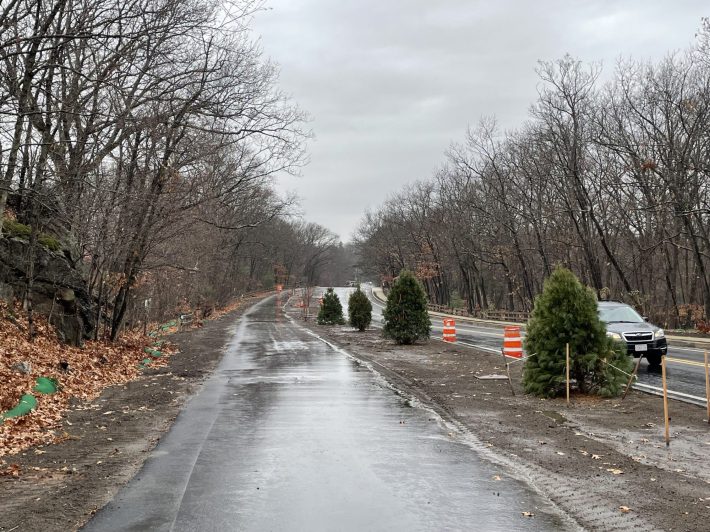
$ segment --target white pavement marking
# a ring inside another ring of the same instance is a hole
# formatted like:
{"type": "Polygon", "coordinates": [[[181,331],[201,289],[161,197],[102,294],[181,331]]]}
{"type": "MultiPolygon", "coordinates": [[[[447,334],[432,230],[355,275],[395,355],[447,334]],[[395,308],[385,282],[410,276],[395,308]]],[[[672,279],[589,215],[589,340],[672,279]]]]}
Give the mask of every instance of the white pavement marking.
{"type": "Polygon", "coordinates": [[[457,341],[456,344],[458,344],[483,350],[495,353],[500,353],[500,350],[486,346],[474,344],[466,343],[468,342],[457,341]]]}
{"type": "MultiPolygon", "coordinates": [[[[706,406],[707,402],[705,398],[670,390],[668,390],[668,397],[684,402],[695,404],[701,406],[706,406]]],[[[636,383],[631,387],[637,390],[655,395],[663,396],[663,392],[662,388],[640,383],[636,383]]]]}

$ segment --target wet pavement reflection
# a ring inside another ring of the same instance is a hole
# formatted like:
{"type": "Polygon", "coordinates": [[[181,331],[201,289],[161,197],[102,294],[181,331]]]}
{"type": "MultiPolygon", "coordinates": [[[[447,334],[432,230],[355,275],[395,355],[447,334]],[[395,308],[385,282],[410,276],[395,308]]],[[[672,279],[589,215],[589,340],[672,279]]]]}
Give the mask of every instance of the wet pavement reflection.
{"type": "Polygon", "coordinates": [[[470,530],[558,530],[566,527],[550,506],[525,485],[509,477],[501,469],[479,458],[461,437],[426,409],[411,406],[409,400],[395,393],[375,374],[318,340],[283,315],[280,299],[272,298],[257,306],[235,327],[235,335],[218,370],[178,418],[170,432],[157,447],[142,470],[88,526],[86,530],[470,530]],[[524,517],[522,512],[534,512],[534,518],[524,517]]]}

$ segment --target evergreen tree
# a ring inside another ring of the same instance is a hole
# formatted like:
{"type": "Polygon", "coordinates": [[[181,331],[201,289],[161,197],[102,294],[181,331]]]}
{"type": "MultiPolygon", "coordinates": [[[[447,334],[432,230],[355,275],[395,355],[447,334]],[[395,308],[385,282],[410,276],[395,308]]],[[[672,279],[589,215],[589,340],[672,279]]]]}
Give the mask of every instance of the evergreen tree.
{"type": "Polygon", "coordinates": [[[342,307],[339,299],[333,288],[328,288],[324,296],[317,318],[317,323],[320,324],[332,325],[336,324],[341,325],[345,324],[342,307]]]}
{"type": "Polygon", "coordinates": [[[609,364],[628,372],[631,368],[631,362],[623,349],[606,335],[606,325],[599,319],[596,296],[590,288],[583,286],[570,270],[558,267],[545,282],[543,292],[537,297],[527,328],[525,342],[526,351],[529,355],[536,354],[525,362],[523,381],[525,391],[539,396],[552,397],[562,394],[565,388],[565,375],[566,343],[570,344],[570,378],[575,380],[580,391],[609,396],[618,395],[626,380],[625,375],[613,368],[609,364]]]}
{"type": "Polygon", "coordinates": [[[348,302],[348,310],[350,325],[360,331],[363,331],[370,325],[372,317],[372,307],[371,303],[365,294],[358,285],[356,290],[350,295],[348,302]]]}
{"type": "Polygon", "coordinates": [[[420,338],[429,338],[431,325],[427,309],[427,299],[424,290],[419,282],[410,271],[402,271],[392,287],[387,299],[387,303],[383,313],[384,321],[384,335],[393,339],[399,344],[412,344],[420,338]]]}

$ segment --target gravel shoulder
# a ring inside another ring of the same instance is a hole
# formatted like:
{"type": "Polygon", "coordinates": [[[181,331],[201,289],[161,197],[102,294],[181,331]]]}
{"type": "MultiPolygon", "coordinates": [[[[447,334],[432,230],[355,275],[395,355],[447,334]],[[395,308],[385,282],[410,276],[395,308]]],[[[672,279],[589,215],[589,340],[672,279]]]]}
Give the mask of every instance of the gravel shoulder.
{"type": "Polygon", "coordinates": [[[59,530],[66,531],[79,529],[97,510],[110,501],[120,488],[137,473],[151,450],[169,428],[187,400],[198,391],[203,381],[214,369],[222,357],[236,319],[259,298],[244,298],[237,309],[217,319],[205,321],[203,327],[177,333],[166,337],[179,348],[165,367],[145,370],[140,378],[124,385],[109,387],[94,401],[74,404],[62,424],[67,440],[58,444],[32,448],[8,459],[23,472],[17,477],[0,477],[0,497],[2,509],[0,513],[0,532],[59,530]]]}
{"type": "Polygon", "coordinates": [[[476,377],[506,374],[502,356],[435,340],[413,346],[398,346],[382,338],[379,330],[373,329],[360,333],[346,327],[330,327],[301,322],[305,326],[379,372],[398,389],[415,397],[460,428],[458,437],[467,438],[473,447],[493,461],[504,465],[511,476],[526,480],[584,528],[592,530],[664,530],[705,531],[710,517],[710,467],[706,458],[710,449],[710,430],[704,408],[670,400],[672,442],[667,449],[663,439],[663,406],[661,398],[631,391],[625,400],[574,396],[569,407],[564,400],[544,400],[522,394],[520,364],[515,365],[511,372],[516,395],[512,395],[508,380],[482,380],[476,377]]]}

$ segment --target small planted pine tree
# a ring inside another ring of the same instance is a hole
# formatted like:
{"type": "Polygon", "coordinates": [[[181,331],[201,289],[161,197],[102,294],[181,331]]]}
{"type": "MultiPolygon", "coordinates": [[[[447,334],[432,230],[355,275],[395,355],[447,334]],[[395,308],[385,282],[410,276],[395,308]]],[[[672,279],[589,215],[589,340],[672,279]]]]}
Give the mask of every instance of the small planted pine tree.
{"type": "Polygon", "coordinates": [[[424,290],[419,282],[410,271],[402,271],[392,287],[387,299],[387,303],[383,313],[384,321],[384,335],[393,339],[399,344],[412,344],[421,338],[429,338],[431,326],[430,319],[427,310],[427,299],[424,290]]]}
{"type": "Polygon", "coordinates": [[[562,395],[565,385],[565,375],[566,343],[570,344],[570,378],[575,380],[579,390],[584,393],[594,393],[605,396],[617,396],[625,383],[626,375],[612,368],[609,364],[628,372],[631,368],[631,362],[623,349],[607,336],[604,323],[599,319],[596,296],[592,290],[582,285],[572,272],[559,266],[545,282],[543,292],[537,298],[526,330],[525,347],[528,354],[537,354],[527,360],[524,367],[523,380],[525,391],[539,396],[550,397],[562,395]]]}
{"type": "Polygon", "coordinates": [[[343,314],[342,306],[338,297],[333,288],[328,288],[323,297],[323,299],[317,318],[317,324],[336,325],[345,325],[343,314]]]}
{"type": "Polygon", "coordinates": [[[363,331],[370,325],[372,317],[372,307],[371,303],[358,284],[357,289],[351,294],[348,300],[348,310],[350,325],[360,331],[363,331]]]}

